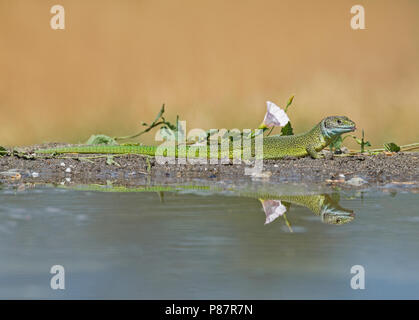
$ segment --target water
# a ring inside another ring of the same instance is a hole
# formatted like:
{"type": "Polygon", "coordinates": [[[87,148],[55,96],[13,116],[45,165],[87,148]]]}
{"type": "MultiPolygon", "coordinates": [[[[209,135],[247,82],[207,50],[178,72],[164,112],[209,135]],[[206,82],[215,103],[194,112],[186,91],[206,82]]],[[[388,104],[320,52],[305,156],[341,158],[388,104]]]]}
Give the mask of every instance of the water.
{"type": "Polygon", "coordinates": [[[102,192],[37,186],[20,192],[7,187],[0,190],[0,298],[111,298],[172,299],[244,299],[347,298],[352,299],[375,298],[419,298],[419,245],[418,238],[419,222],[418,195],[407,190],[370,190],[361,192],[349,191],[325,195],[316,191],[310,201],[301,196],[301,189],[276,187],[268,192],[271,200],[262,204],[254,190],[250,192],[195,190],[183,190],[161,194],[154,192],[102,192]],[[50,286],[50,267],[61,264],[65,269],[65,290],[52,290],[50,286]],[[350,269],[354,265],[362,265],[365,270],[365,290],[353,290],[350,285],[351,277],[350,269]],[[289,203],[290,197],[280,202],[277,196],[286,194],[284,190],[295,196],[323,212],[320,216],[307,207],[289,203]],[[338,219],[327,218],[334,213],[342,217],[338,219]]]}

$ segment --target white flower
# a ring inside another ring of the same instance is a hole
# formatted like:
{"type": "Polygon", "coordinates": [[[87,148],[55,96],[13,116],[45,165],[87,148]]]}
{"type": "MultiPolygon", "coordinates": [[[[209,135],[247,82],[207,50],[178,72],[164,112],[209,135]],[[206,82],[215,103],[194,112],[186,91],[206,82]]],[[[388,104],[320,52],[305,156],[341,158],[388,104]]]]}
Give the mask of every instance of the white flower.
{"type": "Polygon", "coordinates": [[[266,127],[279,126],[283,127],[284,126],[290,121],[287,115],[284,110],[283,110],[271,101],[267,101],[267,112],[264,119],[263,123],[266,127]]]}

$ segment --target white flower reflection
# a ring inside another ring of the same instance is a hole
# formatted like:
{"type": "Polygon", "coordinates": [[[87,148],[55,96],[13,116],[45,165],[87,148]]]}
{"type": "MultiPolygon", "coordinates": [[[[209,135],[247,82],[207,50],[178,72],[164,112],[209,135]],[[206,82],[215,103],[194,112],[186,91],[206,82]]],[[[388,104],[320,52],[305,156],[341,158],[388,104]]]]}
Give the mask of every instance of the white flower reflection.
{"type": "Polygon", "coordinates": [[[262,204],[264,211],[266,215],[265,225],[270,223],[277,219],[278,217],[283,215],[287,210],[285,206],[278,200],[260,200],[262,204]]]}

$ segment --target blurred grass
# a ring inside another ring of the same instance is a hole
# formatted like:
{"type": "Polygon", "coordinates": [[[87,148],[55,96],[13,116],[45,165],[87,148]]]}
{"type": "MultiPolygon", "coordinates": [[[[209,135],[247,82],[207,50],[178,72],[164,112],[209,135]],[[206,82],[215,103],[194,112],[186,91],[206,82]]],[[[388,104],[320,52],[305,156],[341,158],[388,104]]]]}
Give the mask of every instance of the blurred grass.
{"type": "MultiPolygon", "coordinates": [[[[167,118],[174,120],[177,113],[187,122],[189,128],[251,128],[259,125],[266,111],[266,99],[283,106],[293,93],[295,100],[289,112],[295,132],[301,132],[328,115],[347,115],[356,122],[359,129],[364,128],[368,140],[377,145],[392,141],[402,144],[419,140],[418,120],[419,111],[419,1],[358,1],[366,10],[366,30],[355,31],[350,28],[350,11],[353,1],[318,1],[236,0],[194,1],[190,0],[106,1],[61,0],[66,12],[66,31],[54,31],[49,27],[50,8],[56,1],[2,0],[0,4],[0,145],[17,145],[54,141],[83,142],[94,132],[120,136],[138,132],[140,122],[152,120],[163,102],[167,105],[167,118]]],[[[154,135],[149,135],[144,142],[153,142],[154,135]]]]}

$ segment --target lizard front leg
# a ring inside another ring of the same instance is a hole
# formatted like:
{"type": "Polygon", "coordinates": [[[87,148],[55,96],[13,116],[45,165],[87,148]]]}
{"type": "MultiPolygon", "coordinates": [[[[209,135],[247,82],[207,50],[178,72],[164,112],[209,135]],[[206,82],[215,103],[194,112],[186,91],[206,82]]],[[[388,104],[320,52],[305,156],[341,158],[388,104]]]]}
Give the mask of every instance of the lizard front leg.
{"type": "Polygon", "coordinates": [[[309,155],[314,159],[319,159],[320,157],[320,156],[316,151],[313,146],[310,146],[306,147],[306,150],[309,155]]]}

